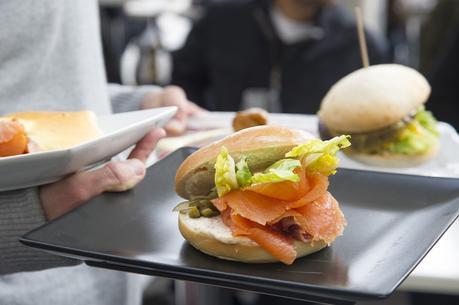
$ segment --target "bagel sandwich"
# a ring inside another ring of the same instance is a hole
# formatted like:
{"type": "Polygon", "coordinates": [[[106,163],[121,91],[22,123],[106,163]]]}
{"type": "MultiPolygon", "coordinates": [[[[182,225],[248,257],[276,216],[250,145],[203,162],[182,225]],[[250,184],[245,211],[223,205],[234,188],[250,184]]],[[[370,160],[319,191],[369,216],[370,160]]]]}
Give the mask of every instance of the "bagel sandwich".
{"type": "Polygon", "coordinates": [[[338,203],[328,191],[329,176],[335,173],[339,161],[336,156],[337,151],[350,145],[347,135],[336,137],[330,140],[322,141],[305,132],[284,127],[268,125],[244,129],[198,150],[186,158],[177,171],[175,179],[175,189],[178,195],[187,200],[175,206],[174,210],[179,212],[178,223],[181,234],[193,247],[209,255],[224,259],[248,263],[280,262],[291,265],[295,259],[315,252],[329,245],[343,232],[346,222],[338,203]]]}

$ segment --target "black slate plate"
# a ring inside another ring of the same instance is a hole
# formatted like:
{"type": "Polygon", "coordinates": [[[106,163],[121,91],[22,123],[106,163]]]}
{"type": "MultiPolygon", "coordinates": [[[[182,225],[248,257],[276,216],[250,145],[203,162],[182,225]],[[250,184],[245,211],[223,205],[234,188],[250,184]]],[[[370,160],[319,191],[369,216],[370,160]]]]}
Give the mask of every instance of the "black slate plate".
{"type": "Polygon", "coordinates": [[[331,191],[340,203],[348,221],[346,231],[331,247],[296,261],[293,265],[272,264],[252,265],[222,260],[205,255],[194,249],[184,241],[177,228],[177,214],[170,211],[180,201],[173,189],[173,181],[177,167],[192,150],[184,147],[148,169],[146,179],[132,191],[120,194],[108,193],[98,197],[70,213],[23,236],[21,240],[24,244],[66,256],[76,257],[86,261],[89,265],[194,281],[232,288],[244,289],[287,297],[312,300],[339,300],[352,301],[387,297],[403,281],[457,217],[459,206],[459,179],[435,178],[341,169],[331,180],[331,191]]]}

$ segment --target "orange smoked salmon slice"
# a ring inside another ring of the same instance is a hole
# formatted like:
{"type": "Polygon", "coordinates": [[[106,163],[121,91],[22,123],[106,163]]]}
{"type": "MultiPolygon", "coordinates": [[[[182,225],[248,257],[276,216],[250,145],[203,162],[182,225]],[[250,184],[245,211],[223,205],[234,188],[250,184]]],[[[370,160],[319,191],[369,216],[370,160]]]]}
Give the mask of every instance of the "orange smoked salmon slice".
{"type": "Polygon", "coordinates": [[[212,200],[212,202],[219,211],[225,210],[228,205],[233,211],[233,212],[259,224],[264,225],[282,215],[286,209],[286,203],[277,199],[264,196],[254,192],[248,191],[234,190],[220,198],[212,200]]]}
{"type": "Polygon", "coordinates": [[[254,241],[264,249],[272,255],[277,258],[282,262],[286,264],[292,264],[296,257],[297,253],[295,249],[292,241],[286,237],[281,233],[266,229],[267,228],[253,228],[249,230],[248,237],[254,241]]]}
{"type": "Polygon", "coordinates": [[[269,224],[272,225],[280,221],[285,218],[289,217],[293,217],[298,225],[299,225],[303,228],[306,228],[307,226],[307,221],[305,217],[300,213],[293,209],[292,210],[288,210],[282,215],[270,222],[269,224]]]}
{"type": "Polygon", "coordinates": [[[13,119],[14,120],[8,121],[0,121],[0,157],[11,156],[21,154],[27,151],[28,138],[25,133],[24,127],[17,121],[13,119]]]}
{"type": "Polygon", "coordinates": [[[221,198],[212,199],[211,201],[214,206],[221,212],[222,212],[227,209],[227,205],[225,201],[224,197],[219,197],[221,198]]]}
{"type": "Polygon", "coordinates": [[[243,190],[249,190],[263,195],[269,197],[279,199],[285,201],[292,201],[297,200],[304,196],[308,191],[310,187],[308,180],[306,177],[305,173],[302,169],[298,169],[294,171],[300,178],[300,182],[282,181],[284,182],[268,183],[256,184],[248,187],[243,190]]]}
{"type": "Polygon", "coordinates": [[[223,221],[230,222],[229,226],[235,236],[246,236],[258,244],[258,245],[285,264],[292,264],[297,255],[292,240],[281,233],[273,231],[267,227],[264,227],[237,214],[232,213],[230,209],[225,210],[226,216],[221,216],[227,219],[223,221]],[[230,215],[228,219],[228,214],[230,215]]]}
{"type": "Polygon", "coordinates": [[[315,200],[324,195],[327,191],[329,185],[329,181],[327,176],[318,173],[316,174],[308,175],[307,178],[311,186],[307,193],[301,198],[295,201],[292,201],[287,204],[287,208],[290,209],[297,208],[305,205],[315,200]]]}
{"type": "Polygon", "coordinates": [[[296,209],[295,210],[304,216],[306,220],[306,225],[305,230],[312,236],[314,241],[323,240],[328,243],[331,243],[337,236],[341,235],[345,225],[347,224],[343,214],[340,209],[338,203],[328,191],[323,196],[312,202],[296,209]]]}

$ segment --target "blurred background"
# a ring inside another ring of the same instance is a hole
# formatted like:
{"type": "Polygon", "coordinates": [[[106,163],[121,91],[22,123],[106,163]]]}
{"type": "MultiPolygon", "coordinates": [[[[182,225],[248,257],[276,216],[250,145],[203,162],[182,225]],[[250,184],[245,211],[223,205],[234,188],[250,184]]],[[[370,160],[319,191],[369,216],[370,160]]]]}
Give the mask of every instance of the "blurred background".
{"type": "Polygon", "coordinates": [[[395,62],[416,68],[427,77],[433,88],[428,106],[438,119],[459,127],[458,78],[458,62],[454,55],[459,47],[459,0],[281,0],[289,5],[273,9],[273,1],[266,0],[100,0],[101,27],[107,75],[110,82],[132,85],[141,84],[177,84],[185,89],[190,99],[209,110],[232,111],[253,106],[260,106],[274,112],[315,113],[325,92],[340,78],[361,66],[354,22],[353,7],[359,5],[363,11],[371,64],[395,62]],[[289,6],[310,6],[301,15],[284,17],[283,10],[288,12],[289,6]]]}
{"type": "MultiPolygon", "coordinates": [[[[101,29],[108,82],[128,85],[151,84],[163,85],[174,84],[182,86],[191,100],[209,110],[230,111],[256,106],[275,112],[315,114],[321,99],[331,85],[345,75],[361,67],[360,57],[353,8],[358,5],[363,9],[370,63],[397,63],[413,67],[427,77],[432,87],[432,93],[427,106],[438,119],[459,128],[459,71],[457,54],[459,54],[459,0],[279,0],[100,0],[101,29]]],[[[404,289],[388,300],[378,304],[459,304],[459,299],[454,294],[435,291],[412,291],[404,289]]],[[[182,284],[158,278],[146,293],[145,304],[201,304],[200,302],[188,303],[176,295],[182,284]]],[[[293,302],[248,294],[221,291],[213,296],[218,304],[298,304],[293,302]],[[223,302],[222,293],[226,296],[223,302]]]]}

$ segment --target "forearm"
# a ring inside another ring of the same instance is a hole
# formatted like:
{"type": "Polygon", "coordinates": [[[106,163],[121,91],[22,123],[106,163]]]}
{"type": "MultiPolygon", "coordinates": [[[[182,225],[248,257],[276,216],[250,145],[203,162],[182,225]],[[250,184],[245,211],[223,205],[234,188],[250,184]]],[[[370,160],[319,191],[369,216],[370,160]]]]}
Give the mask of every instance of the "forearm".
{"type": "Polygon", "coordinates": [[[41,207],[37,188],[31,188],[23,190],[0,192],[0,275],[28,271],[32,271],[77,264],[78,261],[63,258],[32,249],[19,243],[18,238],[27,232],[45,223],[46,221],[41,207]]]}

